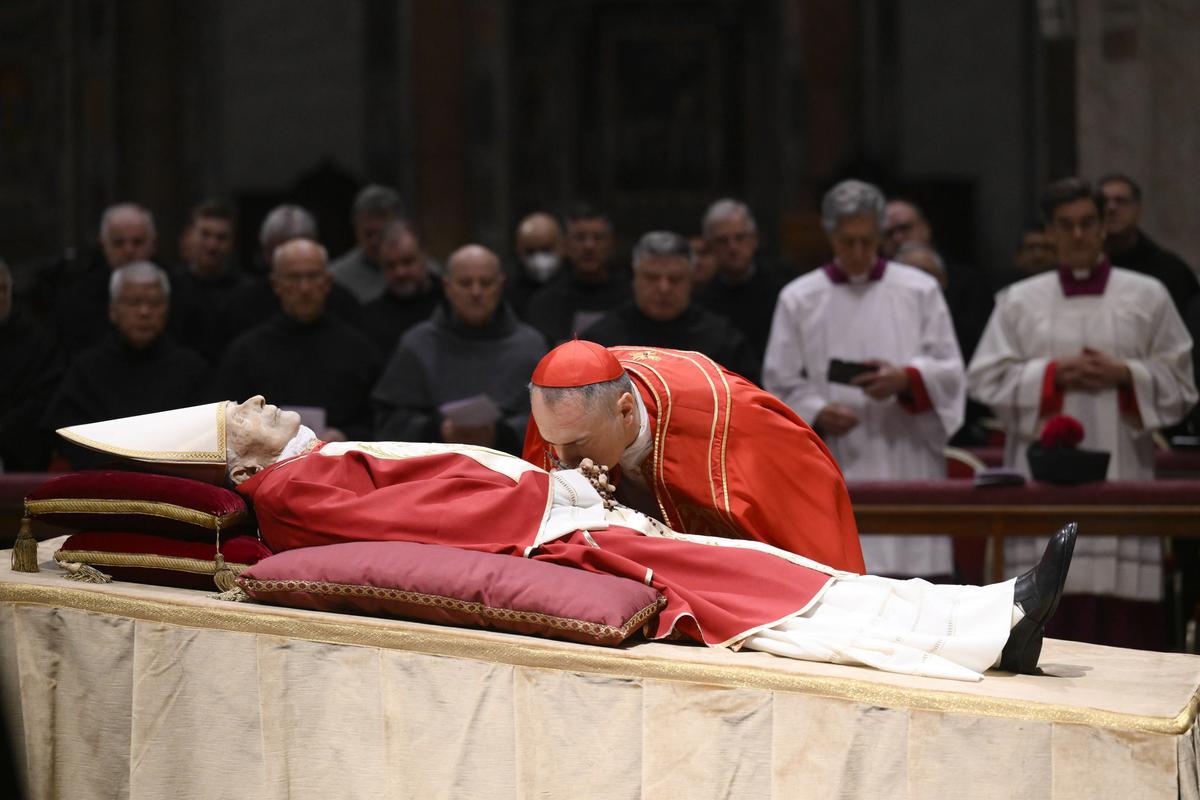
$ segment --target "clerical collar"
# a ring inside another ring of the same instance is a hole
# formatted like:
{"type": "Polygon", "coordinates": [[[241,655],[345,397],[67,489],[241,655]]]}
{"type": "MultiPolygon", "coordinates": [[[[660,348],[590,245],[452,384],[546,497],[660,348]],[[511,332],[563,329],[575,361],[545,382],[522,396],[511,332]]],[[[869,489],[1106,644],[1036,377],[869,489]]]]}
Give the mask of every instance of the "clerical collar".
{"type": "Polygon", "coordinates": [[[318,441],[316,435],[311,429],[304,425],[300,425],[298,432],[284,447],[277,460],[281,461],[304,453],[311,449],[318,441]]]}
{"type": "Polygon", "coordinates": [[[635,387],[632,393],[636,403],[637,412],[639,416],[639,431],[634,441],[624,452],[618,461],[623,472],[636,471],[652,449],[652,440],[647,409],[641,396],[635,387]]]}
{"type": "Polygon", "coordinates": [[[1087,274],[1078,274],[1066,267],[1061,265],[1057,268],[1059,282],[1065,297],[1100,295],[1104,293],[1112,268],[1111,263],[1107,258],[1102,256],[1098,261],[1096,266],[1087,274]]]}
{"type": "Polygon", "coordinates": [[[830,262],[822,267],[826,275],[833,284],[857,284],[882,280],[888,262],[882,258],[877,258],[875,265],[866,276],[849,276],[836,261],[830,262]]]}

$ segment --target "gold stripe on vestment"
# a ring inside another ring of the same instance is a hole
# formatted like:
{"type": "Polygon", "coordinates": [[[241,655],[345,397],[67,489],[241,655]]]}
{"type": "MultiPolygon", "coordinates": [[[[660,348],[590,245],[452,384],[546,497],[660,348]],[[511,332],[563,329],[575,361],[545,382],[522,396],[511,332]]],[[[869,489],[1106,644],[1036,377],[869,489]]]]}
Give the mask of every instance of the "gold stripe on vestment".
{"type": "MultiPolygon", "coordinates": [[[[677,523],[673,522],[663,501],[663,494],[673,508],[677,508],[666,484],[664,475],[665,461],[665,435],[671,412],[671,397],[669,387],[658,372],[649,367],[645,367],[658,378],[667,394],[667,403],[664,407],[661,397],[647,376],[639,373],[637,368],[644,365],[625,363],[625,367],[634,371],[654,396],[659,415],[653,443],[653,455],[654,461],[650,484],[663,517],[663,522],[670,527],[676,527],[677,523]]],[[[682,515],[677,524],[682,527],[682,515]]]]}
{"type": "MultiPolygon", "coordinates": [[[[724,502],[724,509],[718,499],[712,473],[712,451],[715,438],[717,422],[719,415],[719,400],[715,385],[708,373],[694,360],[681,352],[677,356],[692,363],[702,373],[709,384],[713,399],[713,421],[710,431],[708,468],[709,474],[710,493],[714,507],[719,513],[723,510],[727,520],[734,530],[745,535],[737,525],[734,519],[729,505],[727,477],[725,459],[725,440],[727,436],[732,399],[727,382],[725,386],[726,392],[726,418],[720,458],[720,464],[724,502]]],[[[704,358],[720,376],[720,368],[708,357],[697,351],[685,351],[704,358]]]]}

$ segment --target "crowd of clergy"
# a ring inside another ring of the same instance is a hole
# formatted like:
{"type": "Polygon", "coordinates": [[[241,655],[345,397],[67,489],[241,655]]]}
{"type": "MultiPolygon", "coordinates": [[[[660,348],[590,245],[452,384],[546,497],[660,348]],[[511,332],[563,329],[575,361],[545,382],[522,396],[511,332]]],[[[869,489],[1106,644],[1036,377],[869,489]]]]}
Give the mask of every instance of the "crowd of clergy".
{"type": "MultiPolygon", "coordinates": [[[[612,220],[603,209],[582,202],[561,214],[539,211],[520,219],[507,253],[468,243],[437,260],[427,251],[413,211],[392,188],[371,184],[357,194],[350,213],[358,244],[347,253],[328,254],[312,213],[297,205],[279,205],[260,220],[254,264],[233,263],[236,212],[221,200],[198,203],[174,255],[158,240],[153,211],[135,203],[114,203],[99,219],[96,255],[39,274],[36,288],[14,302],[11,271],[0,268],[0,471],[95,467],[96,456],[53,439],[59,427],[259,394],[304,412],[325,441],[380,439],[478,444],[520,455],[529,415],[529,375],[548,349],[575,336],[605,345],[643,345],[699,351],[779,397],[820,434],[848,480],[944,479],[947,443],[983,444],[1003,430],[1006,465],[1025,470],[1025,450],[1048,416],[1062,411],[1084,422],[1087,446],[1111,452],[1110,479],[1153,479],[1156,432],[1197,433],[1194,338],[1200,331],[1200,284],[1192,268],[1149,237],[1140,225],[1142,190],[1129,176],[1108,175],[1094,185],[1068,178],[1046,187],[1037,223],[1020,234],[1010,268],[978,270],[943,259],[933,223],[915,203],[851,179],[827,192],[820,211],[833,259],[796,277],[761,259],[759,227],[750,206],[732,197],[712,201],[693,231],[629,231],[632,254],[619,258],[612,220]],[[833,360],[858,366],[849,376],[830,371],[833,360]]],[[[1159,539],[1132,536],[1080,539],[1057,634],[1113,644],[1162,645],[1163,555],[1159,539]]],[[[950,581],[955,572],[950,539],[932,535],[862,537],[867,569],[876,574],[950,581]]],[[[1040,541],[1007,541],[1009,571],[1021,573],[1035,561],[1040,541]]]]}

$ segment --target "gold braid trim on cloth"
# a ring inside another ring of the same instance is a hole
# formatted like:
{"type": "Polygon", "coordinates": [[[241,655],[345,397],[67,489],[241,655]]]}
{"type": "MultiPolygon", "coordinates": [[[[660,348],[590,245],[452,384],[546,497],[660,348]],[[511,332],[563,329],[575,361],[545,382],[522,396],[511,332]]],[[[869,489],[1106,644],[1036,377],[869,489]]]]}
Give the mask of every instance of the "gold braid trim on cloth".
{"type": "Polygon", "coordinates": [[[158,517],[211,529],[227,528],[245,518],[245,510],[238,510],[222,515],[216,515],[169,503],[153,501],[89,498],[60,499],[29,500],[25,502],[26,513],[31,516],[58,514],[135,514],[158,517]]]}
{"type": "Polygon", "coordinates": [[[625,650],[542,640],[532,637],[318,612],[257,610],[208,598],[187,603],[122,595],[110,588],[52,587],[32,584],[0,583],[0,601],[75,609],[171,625],[285,637],[325,643],[373,647],[496,662],[518,666],[625,677],[810,694],[867,705],[1070,724],[1082,724],[1125,731],[1177,736],[1189,732],[1196,720],[1200,692],[1195,693],[1173,718],[1116,712],[1008,698],[986,698],[959,692],[896,686],[851,678],[790,672],[753,665],[733,666],[684,662],[655,655],[631,654],[625,650]]]}
{"type": "MultiPolygon", "coordinates": [[[[154,569],[162,569],[208,575],[214,575],[221,568],[215,559],[198,559],[182,557],[147,554],[113,553],[105,551],[71,550],[60,549],[54,553],[55,560],[61,564],[66,562],[115,567],[154,569]]],[[[249,565],[223,562],[223,565],[237,574],[249,568],[249,565]]]]}
{"type": "Polygon", "coordinates": [[[314,581],[246,579],[240,582],[243,589],[257,600],[256,593],[305,592],[331,597],[365,597],[474,614],[488,619],[535,624],[558,630],[581,633],[601,642],[622,641],[666,606],[666,599],[659,595],[655,601],[639,610],[619,627],[568,617],[563,617],[537,612],[495,607],[463,599],[400,589],[314,581]]]}

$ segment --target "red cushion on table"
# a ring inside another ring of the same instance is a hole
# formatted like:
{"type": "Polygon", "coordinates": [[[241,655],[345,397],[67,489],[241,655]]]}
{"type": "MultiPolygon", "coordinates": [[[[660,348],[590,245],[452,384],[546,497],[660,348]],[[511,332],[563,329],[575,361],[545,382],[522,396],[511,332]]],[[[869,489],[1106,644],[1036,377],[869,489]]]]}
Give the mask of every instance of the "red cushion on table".
{"type": "Polygon", "coordinates": [[[226,488],[186,478],[129,471],[100,470],[69,473],[47,480],[26,497],[26,509],[30,516],[71,530],[88,531],[102,530],[131,531],[212,539],[217,528],[224,532],[245,527],[252,519],[241,496],[226,488]]]}
{"type": "MultiPolygon", "coordinates": [[[[120,580],[214,591],[216,541],[194,541],[137,532],[92,531],[77,533],[69,537],[55,555],[56,560],[89,564],[120,580]]],[[[221,540],[221,553],[226,565],[236,573],[270,556],[271,552],[256,536],[238,535],[221,540]]]]}
{"type": "Polygon", "coordinates": [[[237,582],[252,598],[268,603],[326,611],[341,611],[408,618],[440,624],[481,627],[596,644],[618,644],[636,632],[659,612],[663,600],[653,588],[626,578],[593,573],[544,562],[430,544],[388,541],[346,543],[290,550],[267,558],[240,575],[237,582]]]}

